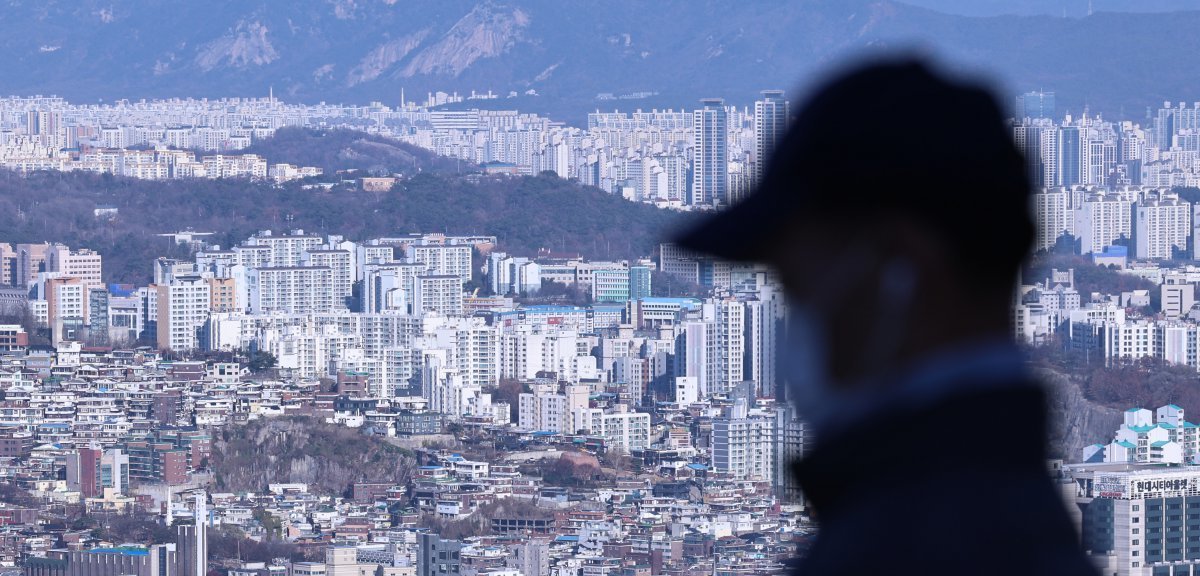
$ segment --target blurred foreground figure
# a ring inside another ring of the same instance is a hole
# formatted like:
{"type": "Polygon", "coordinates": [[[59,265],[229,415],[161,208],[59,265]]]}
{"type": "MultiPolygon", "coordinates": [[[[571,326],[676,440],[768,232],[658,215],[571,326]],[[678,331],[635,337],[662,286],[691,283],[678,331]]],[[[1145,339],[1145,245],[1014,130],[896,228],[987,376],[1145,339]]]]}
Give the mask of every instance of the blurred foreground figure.
{"type": "Polygon", "coordinates": [[[780,362],[789,367],[787,395],[816,432],[816,446],[795,469],[819,525],[816,542],[798,568],[800,574],[1092,574],[1047,466],[1044,394],[1027,374],[1009,328],[1010,306],[1019,268],[1033,237],[1026,170],[994,98],[983,88],[945,79],[917,61],[895,61],[868,65],[834,79],[808,101],[775,154],[762,183],[751,196],[679,239],[682,246],[732,260],[765,262],[777,267],[790,300],[789,339],[780,362]]]}

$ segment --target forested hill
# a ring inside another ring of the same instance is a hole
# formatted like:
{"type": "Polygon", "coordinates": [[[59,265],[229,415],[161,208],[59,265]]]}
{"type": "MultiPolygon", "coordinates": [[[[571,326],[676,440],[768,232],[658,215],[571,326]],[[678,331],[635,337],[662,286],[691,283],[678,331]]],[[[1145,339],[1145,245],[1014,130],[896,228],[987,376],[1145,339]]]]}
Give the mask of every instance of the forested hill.
{"type": "Polygon", "coordinates": [[[439,156],[430,151],[385,137],[348,129],[318,130],[286,126],[276,131],[273,137],[256,143],[242,152],[259,154],[272,163],[287,163],[299,166],[315,166],[323,169],[327,176],[343,170],[358,170],[377,175],[400,174],[413,174],[424,171],[455,172],[462,164],[452,159],[439,156]]]}
{"type": "Polygon", "coordinates": [[[234,245],[260,229],[299,229],[324,234],[340,234],[356,240],[408,232],[483,233],[497,235],[501,250],[530,255],[540,248],[578,252],[594,258],[621,258],[651,255],[657,242],[685,221],[685,215],[627,201],[590,187],[548,176],[512,178],[423,173],[398,182],[391,192],[374,194],[343,190],[304,190],[297,184],[280,187],[240,180],[193,180],[147,181],[81,173],[38,172],[27,176],[0,171],[0,242],[56,241],[99,251],[104,257],[104,277],[107,282],[150,282],[154,257],[185,255],[159,234],[189,229],[216,233],[212,240],[223,246],[234,245]],[[100,205],[116,206],[120,213],[113,219],[95,218],[93,210],[100,205]]]}

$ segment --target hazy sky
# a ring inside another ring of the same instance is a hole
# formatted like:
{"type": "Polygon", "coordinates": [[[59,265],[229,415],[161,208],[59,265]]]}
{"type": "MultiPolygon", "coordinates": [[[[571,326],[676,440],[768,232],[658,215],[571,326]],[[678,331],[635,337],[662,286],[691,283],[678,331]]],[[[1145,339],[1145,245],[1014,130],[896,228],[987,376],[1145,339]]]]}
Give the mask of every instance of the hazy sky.
{"type": "MultiPolygon", "coordinates": [[[[1065,15],[1079,17],[1087,14],[1089,0],[896,0],[905,3],[930,8],[944,12],[976,16],[986,16],[1006,14],[1018,14],[1022,15],[1037,14],[1065,15]]],[[[1200,10],[1200,0],[1092,0],[1093,9],[1097,11],[1152,12],[1187,10],[1200,10]]]]}

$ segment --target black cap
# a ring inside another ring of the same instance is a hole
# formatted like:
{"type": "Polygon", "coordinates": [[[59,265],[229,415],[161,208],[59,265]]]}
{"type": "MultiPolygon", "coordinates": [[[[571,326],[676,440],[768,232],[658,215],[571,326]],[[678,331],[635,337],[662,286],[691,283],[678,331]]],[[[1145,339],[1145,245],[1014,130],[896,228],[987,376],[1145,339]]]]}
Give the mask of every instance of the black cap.
{"type": "Polygon", "coordinates": [[[844,208],[915,214],[950,232],[956,240],[976,235],[980,246],[1006,244],[1021,257],[1027,249],[1032,230],[1028,208],[1029,180],[999,105],[986,88],[942,77],[918,60],[908,59],[871,63],[834,78],[808,100],[769,161],[763,180],[745,200],[711,217],[676,239],[679,246],[733,261],[766,260],[782,229],[835,214],[844,208]],[[987,224],[999,217],[998,228],[987,224]]]}

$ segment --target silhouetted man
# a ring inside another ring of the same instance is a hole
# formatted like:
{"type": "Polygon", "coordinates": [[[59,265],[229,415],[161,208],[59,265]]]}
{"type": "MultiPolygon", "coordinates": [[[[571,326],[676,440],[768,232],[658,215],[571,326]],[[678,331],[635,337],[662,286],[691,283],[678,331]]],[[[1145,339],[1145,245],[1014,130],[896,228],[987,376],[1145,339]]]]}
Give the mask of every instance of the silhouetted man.
{"type": "Polygon", "coordinates": [[[789,339],[780,362],[790,366],[786,392],[815,431],[815,446],[795,469],[819,524],[816,541],[798,568],[801,574],[1083,574],[1092,573],[1046,465],[1044,395],[1027,373],[1010,331],[1010,310],[1018,269],[1033,240],[1028,177],[994,98],[980,87],[942,77],[917,61],[892,61],[868,65],[834,79],[807,102],[771,161],[762,184],[747,200],[710,219],[680,239],[682,246],[728,259],[766,262],[777,268],[790,300],[789,339]]]}

